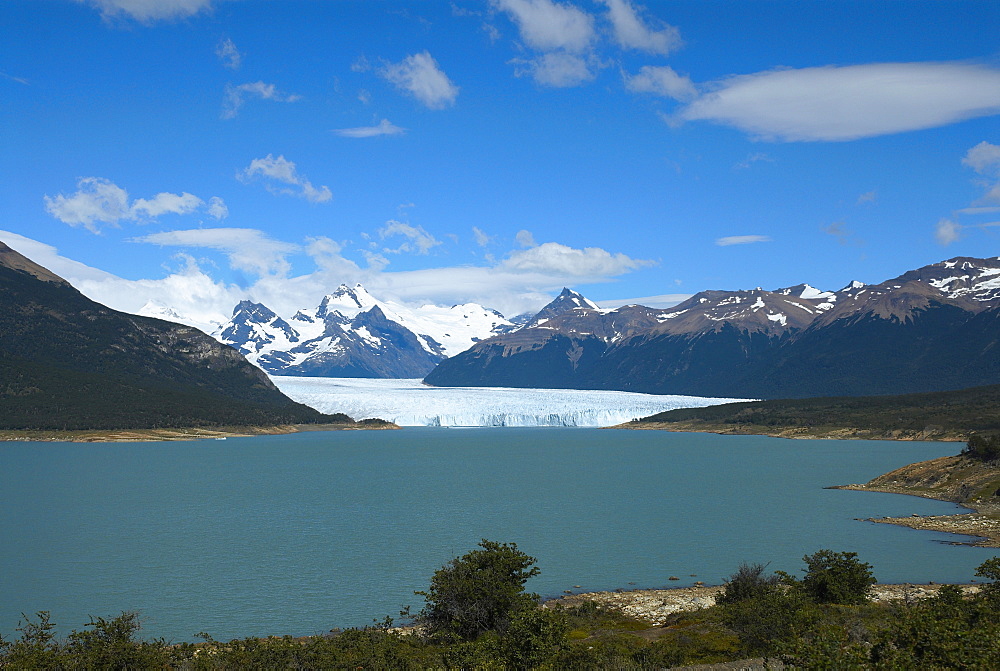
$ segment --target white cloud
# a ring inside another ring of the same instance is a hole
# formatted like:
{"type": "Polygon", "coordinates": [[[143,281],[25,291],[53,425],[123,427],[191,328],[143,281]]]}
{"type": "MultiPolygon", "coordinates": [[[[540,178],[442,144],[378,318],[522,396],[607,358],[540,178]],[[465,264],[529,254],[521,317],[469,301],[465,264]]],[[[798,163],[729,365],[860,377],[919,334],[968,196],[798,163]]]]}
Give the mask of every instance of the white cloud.
{"type": "Polygon", "coordinates": [[[61,194],[54,197],[44,196],[45,208],[48,213],[60,221],[72,225],[82,225],[91,232],[98,233],[102,224],[117,226],[119,221],[130,216],[130,209],[128,205],[128,195],[125,190],[106,179],[91,177],[78,179],[76,193],[68,197],[61,194]]]}
{"type": "Polygon", "coordinates": [[[390,220],[377,232],[382,240],[400,236],[408,239],[397,248],[382,250],[390,253],[413,252],[420,254],[428,254],[430,249],[442,243],[435,238],[420,226],[414,226],[410,224],[394,220],[390,220]]]}
{"type": "Polygon", "coordinates": [[[682,121],[705,120],[738,128],[759,138],[774,141],[844,141],[942,126],[971,118],[1000,114],[1000,69],[966,63],[882,63],[839,67],[834,66],[775,70],[731,77],[714,83],[708,91],[680,110],[675,119],[682,121]]]}
{"type": "Polygon", "coordinates": [[[515,76],[531,75],[539,85],[561,88],[577,86],[592,80],[596,77],[587,60],[579,56],[562,52],[555,52],[544,54],[531,60],[519,59],[512,59],[509,63],[515,65],[515,76]]]}
{"type": "Polygon", "coordinates": [[[715,244],[718,246],[727,246],[748,244],[773,241],[769,236],[759,235],[742,235],[740,236],[727,236],[716,239],[715,244]]]}
{"type": "Polygon", "coordinates": [[[860,195],[857,199],[856,205],[860,205],[865,203],[874,202],[877,200],[877,191],[870,191],[860,195]]]}
{"type": "Polygon", "coordinates": [[[374,126],[335,129],[331,132],[343,137],[358,138],[364,138],[388,135],[397,135],[406,133],[406,129],[394,125],[386,119],[382,119],[380,123],[374,126]]]}
{"type": "Polygon", "coordinates": [[[222,119],[229,119],[235,118],[244,104],[247,97],[257,97],[261,99],[279,102],[294,102],[301,100],[301,96],[294,94],[285,94],[279,91],[274,84],[268,84],[262,81],[237,85],[227,84],[225,88],[223,104],[222,119]]]}
{"type": "Polygon", "coordinates": [[[229,213],[228,208],[221,197],[214,196],[210,198],[208,206],[208,214],[217,220],[219,220],[227,218],[229,213]]]}
{"type": "MultiPolygon", "coordinates": [[[[45,208],[48,213],[62,222],[75,226],[81,225],[92,233],[99,233],[102,225],[117,227],[121,221],[139,221],[155,218],[167,214],[190,215],[206,205],[201,198],[186,192],[179,194],[162,192],[149,199],[135,199],[130,204],[127,190],[104,178],[87,177],[78,179],[76,192],[69,196],[61,194],[54,197],[44,196],[45,208]]],[[[208,207],[208,214],[217,218],[220,213],[228,214],[221,199],[213,196],[208,207]]]]}
{"type": "Polygon", "coordinates": [[[507,13],[517,25],[522,40],[529,46],[540,51],[564,50],[570,52],[579,53],[588,50],[595,37],[593,19],[590,15],[571,4],[554,2],[550,0],[493,0],[493,5],[507,13]]]}
{"type": "Polygon", "coordinates": [[[520,247],[525,248],[535,247],[537,244],[533,235],[530,231],[524,230],[518,231],[515,237],[515,240],[520,247]]]}
{"type": "Polygon", "coordinates": [[[272,182],[266,182],[265,187],[273,193],[303,197],[307,200],[314,203],[326,202],[332,200],[332,194],[328,186],[314,187],[310,181],[298,173],[295,163],[288,161],[282,154],[275,158],[271,153],[265,157],[252,160],[249,166],[237,174],[237,178],[244,182],[250,181],[258,177],[298,187],[299,190],[276,187],[272,182]]]}
{"type": "Polygon", "coordinates": [[[205,204],[203,200],[189,193],[175,194],[163,192],[158,194],[151,199],[136,199],[129,210],[131,218],[148,217],[154,218],[169,213],[184,215],[192,213],[205,204]]]}
{"type": "Polygon", "coordinates": [[[650,28],[640,17],[636,7],[628,0],[602,0],[609,10],[608,15],[612,24],[616,41],[624,48],[639,50],[657,54],[666,55],[680,47],[682,43],[679,31],[676,27],[663,24],[657,29],[650,28]]]}
{"type": "Polygon", "coordinates": [[[624,80],[626,89],[632,92],[650,93],[655,95],[672,98],[679,101],[688,101],[697,97],[697,91],[693,83],[688,77],[679,75],[670,66],[643,66],[637,74],[633,76],[623,73],[624,80]]]}
{"type": "Polygon", "coordinates": [[[388,258],[375,252],[361,252],[367,264],[366,268],[343,256],[343,245],[326,237],[308,238],[301,245],[275,240],[260,230],[219,228],[167,232],[145,236],[135,241],[180,249],[170,257],[181,264],[160,278],[127,280],[58,255],[57,249],[18,235],[0,231],[0,240],[69,281],[89,297],[115,309],[135,313],[149,301],[173,308],[190,319],[185,322],[211,331],[211,324],[226,320],[239,301],[248,298],[263,303],[282,316],[289,317],[299,309],[315,306],[324,294],[341,283],[361,282],[377,297],[418,306],[425,303],[448,305],[476,302],[510,315],[536,311],[563,287],[606,282],[612,278],[651,264],[595,248],[581,250],[550,242],[536,249],[512,252],[507,260],[480,266],[444,267],[410,271],[387,271],[388,258]],[[212,249],[227,255],[231,268],[259,276],[242,287],[213,277],[190,252],[199,249],[212,249]],[[315,269],[302,275],[288,276],[289,255],[305,253],[315,262],[315,269]]]}
{"type": "Polygon", "coordinates": [[[952,220],[948,219],[940,219],[935,228],[935,238],[939,244],[946,246],[956,241],[961,237],[961,232],[964,227],[952,220]]]}
{"type": "Polygon", "coordinates": [[[133,241],[160,245],[190,248],[207,248],[222,252],[227,256],[232,267],[237,270],[249,272],[261,276],[267,275],[285,277],[291,268],[286,256],[301,250],[300,245],[274,240],[261,230],[240,228],[200,229],[178,230],[151,234],[137,238],[133,241]]]}
{"type": "Polygon", "coordinates": [[[550,273],[568,277],[613,277],[653,263],[649,261],[635,260],[621,253],[613,254],[599,248],[576,249],[556,242],[548,242],[531,248],[511,252],[500,264],[503,269],[518,272],[550,273]]]}
{"type": "Polygon", "coordinates": [[[429,109],[443,109],[454,104],[460,90],[440,68],[429,52],[425,51],[407,57],[399,63],[385,65],[380,71],[380,75],[398,88],[409,93],[429,109]]]}
{"type": "Polygon", "coordinates": [[[980,174],[992,174],[1000,172],[1000,145],[995,145],[984,141],[969,150],[962,160],[962,164],[970,167],[980,174]]]}
{"type": "Polygon", "coordinates": [[[235,44],[229,37],[218,44],[215,52],[219,59],[222,60],[224,67],[237,71],[240,67],[242,59],[242,55],[237,48],[235,44]]]}
{"type": "Polygon", "coordinates": [[[103,19],[109,20],[126,15],[137,21],[148,24],[158,20],[181,19],[211,8],[212,0],[77,0],[86,3],[101,11],[103,19]]]}

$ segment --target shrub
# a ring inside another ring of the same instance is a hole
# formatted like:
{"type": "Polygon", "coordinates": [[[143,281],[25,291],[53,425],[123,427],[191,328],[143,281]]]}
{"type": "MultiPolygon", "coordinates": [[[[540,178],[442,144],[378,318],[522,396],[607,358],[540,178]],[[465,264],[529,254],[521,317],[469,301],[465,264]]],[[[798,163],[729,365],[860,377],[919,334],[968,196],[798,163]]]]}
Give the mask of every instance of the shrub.
{"type": "Polygon", "coordinates": [[[824,549],[803,558],[806,564],[806,574],[801,583],[801,587],[806,595],[813,601],[817,603],[850,604],[859,604],[867,601],[869,588],[876,582],[871,570],[871,565],[858,560],[855,552],[836,552],[824,549]]]}
{"type": "Polygon", "coordinates": [[[425,598],[426,604],[416,617],[417,622],[425,626],[431,635],[452,635],[469,642],[489,630],[503,635],[514,616],[522,611],[536,607],[539,600],[538,595],[524,592],[525,581],[539,573],[534,558],[520,551],[514,543],[497,543],[484,539],[478,544],[481,548],[451,561],[433,574],[428,592],[414,592],[425,598]]]}
{"type": "Polygon", "coordinates": [[[778,575],[772,574],[768,576],[763,575],[767,566],[760,564],[749,564],[744,562],[739,565],[737,571],[729,577],[724,586],[723,590],[716,598],[716,603],[722,605],[731,604],[761,596],[771,591],[781,584],[781,579],[778,575]]]}

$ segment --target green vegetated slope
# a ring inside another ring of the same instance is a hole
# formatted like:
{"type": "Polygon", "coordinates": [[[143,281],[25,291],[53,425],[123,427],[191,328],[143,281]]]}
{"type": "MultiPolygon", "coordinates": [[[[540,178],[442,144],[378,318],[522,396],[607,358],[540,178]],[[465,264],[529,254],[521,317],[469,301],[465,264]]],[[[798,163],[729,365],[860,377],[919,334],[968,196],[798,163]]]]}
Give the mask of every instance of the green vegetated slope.
{"type": "Polygon", "coordinates": [[[241,425],[256,426],[280,424],[349,421],[344,415],[327,416],[285,397],[261,371],[247,362],[239,353],[191,327],[115,311],[87,298],[65,281],[0,243],[0,429],[53,429],[62,430],[241,425]]]}
{"type": "Polygon", "coordinates": [[[972,432],[1000,431],[1000,384],[953,391],[890,396],[838,397],[772,400],[732,403],[699,408],[685,408],[668,411],[644,418],[630,424],[638,429],[655,425],[682,430],[715,430],[734,433],[773,433],[781,435],[836,435],[840,432],[852,433],[858,437],[893,438],[960,439],[972,432]]]}

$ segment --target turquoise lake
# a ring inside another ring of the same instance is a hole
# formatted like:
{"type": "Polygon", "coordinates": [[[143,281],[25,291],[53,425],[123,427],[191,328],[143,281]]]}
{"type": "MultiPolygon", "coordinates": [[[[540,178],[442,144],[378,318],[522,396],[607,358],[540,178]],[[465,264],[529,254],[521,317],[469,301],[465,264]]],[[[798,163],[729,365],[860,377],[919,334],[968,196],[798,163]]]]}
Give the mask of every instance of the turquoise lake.
{"type": "Polygon", "coordinates": [[[125,610],[140,610],[146,635],[182,641],[203,630],[218,639],[269,634],[316,635],[337,626],[362,626],[422,602],[412,591],[426,588],[431,574],[451,558],[473,549],[481,538],[514,543],[537,559],[542,573],[527,584],[531,590],[552,597],[578,584],[587,590],[721,583],[741,561],[770,562],[769,568],[800,573],[802,556],[823,548],[854,551],[874,566],[879,582],[968,582],[977,566],[997,551],[948,544],[963,537],[862,522],[854,518],[955,512],[955,505],[914,497],[823,489],[832,485],[860,482],[907,463],[957,453],[959,444],[874,441],[786,440],[777,438],[591,429],[407,429],[396,431],[310,433],[219,441],[113,444],[0,443],[0,631],[9,641],[22,614],[48,609],[63,634],[86,623],[89,615],[111,617],[125,610]]]}

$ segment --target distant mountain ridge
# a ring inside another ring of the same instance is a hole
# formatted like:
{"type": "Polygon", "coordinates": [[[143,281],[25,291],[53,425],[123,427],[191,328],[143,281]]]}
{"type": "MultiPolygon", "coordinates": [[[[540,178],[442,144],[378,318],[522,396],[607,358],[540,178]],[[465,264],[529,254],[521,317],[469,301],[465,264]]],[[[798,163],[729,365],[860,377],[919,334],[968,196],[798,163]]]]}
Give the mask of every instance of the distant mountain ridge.
{"type": "Polygon", "coordinates": [[[287,321],[262,304],[244,300],[236,306],[231,319],[211,334],[219,340],[239,350],[251,361],[272,375],[393,378],[420,378],[430,372],[438,362],[471,346],[481,340],[517,327],[498,312],[472,303],[445,308],[431,305],[414,308],[376,299],[361,284],[350,287],[343,285],[322,298],[317,308],[299,310],[287,321]]]}
{"type": "Polygon", "coordinates": [[[446,386],[496,386],[613,389],[651,393],[760,398],[887,394],[944,390],[1000,383],[1000,260],[960,257],[908,272],[874,286],[855,283],[831,293],[803,285],[778,290],[704,291],[667,310],[628,306],[608,311],[584,304],[542,321],[536,319],[516,332],[494,336],[439,364],[426,379],[427,384],[446,386]]]}
{"type": "Polygon", "coordinates": [[[165,321],[118,312],[86,298],[64,280],[0,242],[0,429],[110,429],[250,425],[255,426],[340,420],[294,402],[282,394],[262,371],[245,361],[240,354],[194,328],[165,321]]]}

